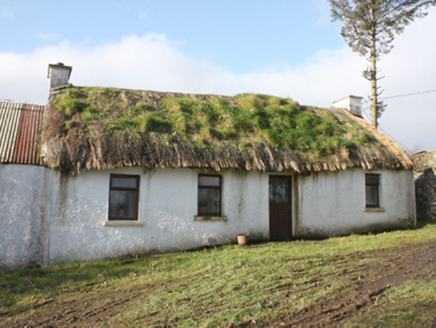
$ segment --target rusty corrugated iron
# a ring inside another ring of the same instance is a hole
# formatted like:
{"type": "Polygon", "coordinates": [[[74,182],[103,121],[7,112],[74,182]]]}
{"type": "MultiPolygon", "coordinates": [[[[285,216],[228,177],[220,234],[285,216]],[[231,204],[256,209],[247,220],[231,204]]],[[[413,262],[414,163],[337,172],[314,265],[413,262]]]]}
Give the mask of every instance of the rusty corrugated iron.
{"type": "Polygon", "coordinates": [[[28,164],[39,165],[41,164],[38,144],[41,130],[42,117],[45,106],[32,104],[4,101],[0,101],[0,163],[28,164]]]}

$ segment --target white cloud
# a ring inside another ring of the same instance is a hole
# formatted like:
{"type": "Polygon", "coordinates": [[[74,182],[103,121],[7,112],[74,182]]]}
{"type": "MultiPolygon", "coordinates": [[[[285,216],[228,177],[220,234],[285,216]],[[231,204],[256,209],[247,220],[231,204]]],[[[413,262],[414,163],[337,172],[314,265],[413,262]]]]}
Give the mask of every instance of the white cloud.
{"type": "Polygon", "coordinates": [[[47,77],[40,72],[46,70],[48,63],[60,61],[73,66],[72,83],[79,85],[94,85],[182,92],[224,94],[229,95],[245,92],[256,92],[288,96],[308,104],[328,106],[333,99],[343,95],[343,91],[339,91],[345,80],[349,80],[347,88],[358,94],[365,84],[360,78],[359,68],[353,72],[349,67],[356,67],[363,60],[346,49],[335,51],[322,50],[307,63],[299,67],[291,67],[283,63],[282,67],[239,75],[185,54],[177,49],[178,42],[174,42],[160,34],[150,34],[142,37],[129,36],[116,43],[101,45],[94,48],[84,48],[64,41],[56,46],[49,46],[37,49],[30,56],[10,53],[0,53],[0,61],[12,63],[0,67],[0,86],[4,93],[14,94],[19,98],[25,97],[30,100],[44,101],[48,91],[41,92],[37,82],[47,77]],[[24,85],[34,84],[33,88],[24,88],[24,85]]]}
{"type": "MultiPolygon", "coordinates": [[[[432,8],[427,18],[417,20],[405,28],[405,32],[396,38],[394,48],[388,56],[383,57],[380,63],[382,74],[386,76],[381,82],[385,90],[383,96],[393,96],[436,89],[436,62],[433,57],[436,52],[436,43],[431,41],[433,35],[436,30],[436,8],[432,8]]],[[[396,98],[386,99],[387,108],[381,119],[381,128],[394,136],[399,142],[407,147],[412,148],[416,145],[421,145],[426,149],[436,148],[436,130],[433,125],[436,120],[436,92],[430,93],[396,98]]]]}
{"type": "MultiPolygon", "coordinates": [[[[193,93],[206,93],[232,95],[244,92],[255,92],[290,97],[304,104],[329,107],[332,101],[349,94],[366,96],[370,91],[370,84],[360,76],[366,65],[365,59],[352,52],[348,47],[338,50],[321,50],[305,63],[294,67],[284,64],[279,67],[265,69],[245,74],[238,74],[188,55],[178,49],[178,43],[168,39],[165,35],[149,34],[141,37],[133,35],[116,42],[88,48],[66,42],[62,42],[57,45],[38,48],[30,54],[0,53],[0,98],[45,103],[48,95],[47,67],[49,63],[62,62],[73,67],[71,82],[76,85],[99,86],[193,93]]],[[[428,42],[428,37],[436,28],[436,12],[432,12],[427,18],[413,23],[396,41],[394,50],[382,59],[381,66],[386,79],[382,80],[385,96],[431,89],[435,89],[436,64],[432,56],[436,49],[436,44],[428,42]]],[[[415,97],[395,98],[387,100],[388,107],[380,122],[383,130],[410,149],[418,144],[428,149],[436,147],[436,133],[433,125],[435,120],[434,107],[436,92],[415,97]]]]}

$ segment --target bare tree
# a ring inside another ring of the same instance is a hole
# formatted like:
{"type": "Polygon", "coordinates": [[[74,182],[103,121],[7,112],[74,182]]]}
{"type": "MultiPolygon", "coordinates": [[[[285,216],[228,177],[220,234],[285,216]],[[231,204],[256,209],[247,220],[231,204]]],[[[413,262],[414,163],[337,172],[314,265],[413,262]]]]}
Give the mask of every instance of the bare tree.
{"type": "Polygon", "coordinates": [[[415,18],[422,18],[427,14],[424,10],[430,6],[436,5],[436,0],[329,0],[331,7],[331,14],[333,21],[339,20],[344,24],[340,33],[352,50],[367,58],[370,64],[363,72],[363,76],[371,82],[372,94],[370,98],[372,104],[371,111],[374,127],[377,128],[378,124],[378,119],[383,111],[385,106],[379,97],[383,91],[379,91],[378,81],[382,78],[378,76],[377,63],[381,55],[389,53],[393,47],[392,43],[396,34],[402,33],[405,26],[413,22],[415,18]]]}
{"type": "Polygon", "coordinates": [[[411,147],[413,148],[407,149],[408,154],[411,155],[412,155],[424,150],[423,146],[420,144],[415,144],[415,145],[411,147]]]}

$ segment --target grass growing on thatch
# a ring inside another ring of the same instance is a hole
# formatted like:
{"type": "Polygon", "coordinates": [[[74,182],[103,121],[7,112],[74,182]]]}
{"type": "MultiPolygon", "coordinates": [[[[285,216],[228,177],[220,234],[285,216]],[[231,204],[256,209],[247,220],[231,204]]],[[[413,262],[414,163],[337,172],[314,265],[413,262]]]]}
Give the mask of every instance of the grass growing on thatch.
{"type": "Polygon", "coordinates": [[[357,164],[361,156],[371,161],[381,154],[375,148],[382,148],[382,144],[361,126],[349,120],[342,120],[328,111],[302,106],[290,99],[256,94],[242,94],[232,97],[174,94],[106,88],[76,88],[68,89],[50,104],[58,121],[52,119],[52,138],[62,139],[67,148],[84,151],[80,154],[66,151],[57,161],[70,160],[70,166],[78,168],[103,166],[116,167],[121,163],[151,167],[177,166],[251,169],[280,170],[292,168],[297,171],[305,171],[300,166],[333,162],[339,170],[341,159],[357,164]],[[358,149],[365,148],[364,155],[360,156],[358,149]],[[129,152],[128,158],[120,153],[120,147],[124,153],[129,152]]]}
{"type": "Polygon", "coordinates": [[[122,90],[95,88],[70,88],[55,101],[56,108],[71,118],[75,118],[83,129],[101,121],[112,132],[130,129],[138,133],[156,133],[181,136],[183,139],[195,141],[201,144],[225,141],[246,146],[253,142],[265,140],[275,147],[289,147],[297,152],[328,154],[373,140],[360,137],[364,132],[355,128],[351,139],[345,137],[346,128],[338,123],[334,116],[325,111],[318,115],[307,107],[302,107],[292,100],[263,95],[249,94],[242,94],[230,99],[211,97],[207,99],[177,98],[173,97],[165,98],[158,105],[145,102],[135,93],[130,94],[130,104],[117,100],[122,90]],[[96,109],[96,103],[103,111],[96,109]]]}

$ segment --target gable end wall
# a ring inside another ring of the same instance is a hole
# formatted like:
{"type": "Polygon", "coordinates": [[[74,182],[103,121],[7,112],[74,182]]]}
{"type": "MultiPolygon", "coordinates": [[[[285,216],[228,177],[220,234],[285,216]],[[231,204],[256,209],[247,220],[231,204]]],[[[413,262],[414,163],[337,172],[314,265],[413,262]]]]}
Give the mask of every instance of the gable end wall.
{"type": "Polygon", "coordinates": [[[43,223],[44,205],[45,179],[46,169],[40,166],[7,164],[0,164],[0,272],[13,270],[28,266],[41,264],[43,255],[43,245],[44,227],[43,223]]]}

